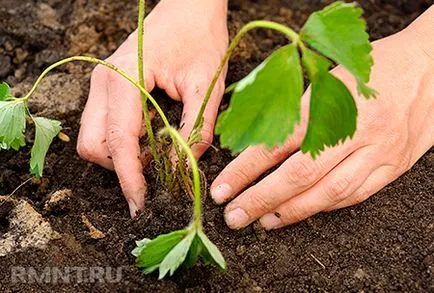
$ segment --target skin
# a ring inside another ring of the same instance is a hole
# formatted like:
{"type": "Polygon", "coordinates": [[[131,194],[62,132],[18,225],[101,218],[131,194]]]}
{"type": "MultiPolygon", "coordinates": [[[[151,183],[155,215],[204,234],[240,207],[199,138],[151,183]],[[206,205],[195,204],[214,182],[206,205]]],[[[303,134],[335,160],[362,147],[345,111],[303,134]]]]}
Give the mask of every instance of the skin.
{"type": "MultiPolygon", "coordinates": [[[[354,137],[343,144],[326,150],[313,162],[310,156],[300,152],[299,148],[305,133],[308,116],[309,89],[303,98],[302,122],[283,147],[267,150],[259,146],[248,148],[224,169],[211,186],[211,194],[216,203],[220,204],[231,201],[225,209],[225,218],[228,226],[234,229],[240,229],[258,219],[266,229],[275,229],[302,220],[319,212],[336,210],[362,202],[407,171],[434,143],[434,46],[432,37],[434,30],[434,6],[407,29],[397,34],[374,43],[373,57],[375,61],[370,84],[379,93],[377,99],[368,101],[356,95],[354,79],[339,66],[333,71],[354,93],[359,111],[358,128],[354,137]],[[267,170],[279,164],[279,168],[255,185],[247,187],[267,170]]],[[[163,0],[146,19],[145,45],[146,83],[148,91],[156,85],[165,90],[173,99],[184,102],[182,135],[187,138],[205,91],[225,51],[228,41],[226,24],[227,2],[222,0],[163,0]]],[[[133,216],[138,209],[142,209],[146,187],[140,162],[137,158],[139,151],[138,140],[142,123],[139,94],[116,76],[97,67],[92,77],[91,92],[83,117],[78,146],[79,154],[84,158],[116,171],[133,216]]],[[[109,60],[124,69],[136,75],[136,37],[134,33],[109,60]]],[[[223,91],[223,78],[221,78],[205,113],[205,130],[203,135],[205,142],[211,142],[215,119],[223,91]]],[[[198,157],[207,149],[207,144],[194,145],[194,153],[198,157]]]]}
{"type": "MultiPolygon", "coordinates": [[[[211,193],[216,203],[222,203],[232,200],[225,209],[225,219],[228,226],[234,229],[240,229],[258,219],[265,229],[275,229],[297,222],[323,211],[331,211],[360,203],[368,198],[409,170],[423,154],[434,145],[434,44],[432,38],[434,31],[434,6],[408,28],[397,34],[373,43],[373,57],[375,62],[372,73],[370,86],[378,91],[378,97],[374,100],[367,100],[357,96],[356,101],[359,112],[357,130],[354,138],[334,148],[327,149],[315,160],[299,151],[307,126],[309,89],[303,98],[302,122],[294,134],[283,147],[267,150],[259,146],[249,147],[224,169],[211,186],[211,193]],[[277,169],[258,183],[246,189],[251,183],[267,170],[280,163],[277,169]]],[[[342,67],[337,67],[332,73],[345,83],[356,97],[357,95],[354,79],[342,67]]]]}
{"type": "MultiPolygon", "coordinates": [[[[149,92],[156,86],[165,90],[171,98],[184,104],[180,131],[183,138],[187,139],[192,129],[203,98],[228,45],[227,14],[227,1],[221,0],[206,1],[200,0],[162,0],[146,18],[144,39],[145,80],[146,88],[149,92]]],[[[128,202],[131,214],[134,218],[137,211],[144,208],[144,201],[147,189],[140,158],[139,136],[143,131],[142,110],[139,92],[121,77],[102,67],[97,67],[92,75],[90,93],[81,121],[77,150],[81,157],[109,169],[116,171],[124,194],[128,202]]],[[[204,124],[201,143],[193,146],[193,153],[198,159],[212,142],[214,126],[221,98],[223,94],[225,73],[219,80],[204,114],[204,124]]],[[[133,76],[137,76],[137,32],[134,32],[108,60],[133,76]]]]}

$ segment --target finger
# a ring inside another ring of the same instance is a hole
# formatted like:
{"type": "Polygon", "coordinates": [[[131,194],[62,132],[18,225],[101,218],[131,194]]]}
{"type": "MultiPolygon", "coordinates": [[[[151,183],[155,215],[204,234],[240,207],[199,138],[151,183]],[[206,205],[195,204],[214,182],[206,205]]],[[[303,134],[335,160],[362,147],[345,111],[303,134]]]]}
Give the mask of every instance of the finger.
{"type": "Polygon", "coordinates": [[[220,204],[233,198],[243,189],[254,181],[262,174],[274,166],[280,163],[287,158],[291,154],[298,150],[306,133],[308,121],[310,90],[308,89],[302,98],[301,116],[302,118],[300,122],[295,128],[294,132],[288,139],[284,145],[268,150],[261,146],[255,146],[247,148],[224,169],[214,181],[211,187],[211,195],[216,203],[220,204]]]}
{"type": "Polygon", "coordinates": [[[82,117],[77,146],[77,153],[85,160],[90,161],[110,170],[114,169],[113,163],[111,158],[111,154],[106,143],[106,131],[108,106],[107,95],[107,70],[99,65],[94,71],[91,78],[90,93],[82,117]]]}
{"type": "Polygon", "coordinates": [[[228,205],[225,210],[225,219],[228,226],[233,229],[238,229],[246,226],[254,221],[266,213],[272,211],[280,205],[296,195],[310,188],[338,164],[354,151],[355,147],[353,146],[351,141],[347,141],[346,145],[342,147],[326,149],[320,156],[313,160],[309,154],[305,154],[298,152],[283,163],[278,169],[258,183],[241,194],[228,205]]]}
{"type": "MultiPolygon", "coordinates": [[[[184,139],[188,140],[193,129],[198,114],[202,105],[202,103],[212,79],[211,77],[207,77],[202,74],[198,74],[190,77],[183,83],[184,87],[180,89],[181,98],[184,104],[183,112],[179,132],[184,139]]],[[[201,141],[192,146],[192,151],[196,158],[200,158],[212,143],[213,139],[215,122],[218,114],[219,107],[224,91],[224,82],[222,78],[220,78],[213,91],[203,114],[203,122],[201,134],[201,141]]]]}
{"type": "Polygon", "coordinates": [[[324,211],[331,211],[339,209],[344,208],[358,204],[366,200],[371,196],[379,191],[387,185],[396,180],[399,176],[394,172],[395,168],[391,166],[382,166],[373,172],[361,186],[350,196],[344,200],[337,204],[325,209],[324,211]]]}
{"type": "MultiPolygon", "coordinates": [[[[107,136],[108,146],[113,158],[113,163],[121,185],[124,194],[128,202],[132,217],[135,216],[138,210],[143,210],[144,206],[144,199],[147,189],[146,183],[142,171],[143,167],[140,158],[140,153],[139,138],[142,122],[142,108],[139,90],[134,87],[114,73],[110,73],[108,79],[109,108],[108,115],[108,127],[107,136]]],[[[147,78],[152,78],[148,73],[147,78]]]]}
{"type": "Polygon", "coordinates": [[[318,213],[345,200],[353,194],[365,181],[368,177],[377,167],[377,162],[374,158],[374,153],[370,147],[365,147],[354,152],[338,165],[311,188],[300,194],[288,200],[273,211],[262,216],[260,220],[262,226],[267,229],[275,229],[298,222],[318,213]]]}
{"type": "Polygon", "coordinates": [[[217,204],[221,204],[231,199],[243,189],[254,181],[262,174],[277,164],[281,163],[285,159],[292,153],[299,148],[301,141],[300,136],[294,135],[282,146],[273,148],[271,151],[262,146],[257,146],[249,147],[236,158],[220,173],[211,186],[211,195],[217,204]]]}
{"type": "MultiPolygon", "coordinates": [[[[147,134],[147,130],[145,121],[143,119],[140,134],[140,138],[142,138],[146,136],[147,134]]],[[[152,122],[156,114],[156,111],[153,107],[149,112],[149,120],[152,122]]]]}

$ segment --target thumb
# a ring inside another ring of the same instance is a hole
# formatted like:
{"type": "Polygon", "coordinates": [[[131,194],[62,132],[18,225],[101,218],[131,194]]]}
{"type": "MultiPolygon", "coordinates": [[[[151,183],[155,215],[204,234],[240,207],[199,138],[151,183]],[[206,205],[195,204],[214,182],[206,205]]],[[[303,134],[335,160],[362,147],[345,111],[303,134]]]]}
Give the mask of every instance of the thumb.
{"type": "MultiPolygon", "coordinates": [[[[189,139],[207,91],[212,79],[204,79],[203,77],[199,77],[190,83],[187,83],[186,88],[180,90],[181,97],[184,104],[182,117],[179,131],[181,135],[185,140],[189,139]]],[[[214,128],[220,104],[224,91],[224,84],[223,79],[219,79],[213,91],[203,114],[203,122],[202,129],[200,133],[200,141],[192,146],[192,151],[196,158],[200,158],[212,143],[214,134],[214,128]]]]}

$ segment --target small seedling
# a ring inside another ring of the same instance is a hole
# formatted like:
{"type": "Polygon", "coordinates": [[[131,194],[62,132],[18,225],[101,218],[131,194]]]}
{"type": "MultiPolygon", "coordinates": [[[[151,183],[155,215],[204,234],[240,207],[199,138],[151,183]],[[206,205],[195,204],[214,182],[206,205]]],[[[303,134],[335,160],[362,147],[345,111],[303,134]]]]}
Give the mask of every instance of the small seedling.
{"type": "Polygon", "coordinates": [[[137,257],[137,266],[142,269],[144,273],[151,273],[159,268],[159,279],[163,279],[169,271],[171,276],[182,263],[187,267],[193,266],[200,257],[205,264],[215,264],[223,270],[226,268],[225,261],[221,253],[218,249],[208,238],[204,233],[201,222],[201,186],[199,169],[195,158],[189,146],[175,129],[170,127],[166,127],[161,131],[160,135],[168,134],[176,144],[180,146],[189,158],[193,177],[194,209],[194,218],[191,224],[185,229],[158,236],[154,240],[146,239],[137,242],[137,248],[132,251],[133,255],[137,257]]]}
{"type": "Polygon", "coordinates": [[[310,153],[313,159],[327,147],[335,146],[353,136],[356,130],[357,108],[352,94],[342,82],[329,72],[334,62],[341,65],[355,77],[359,94],[369,98],[375,96],[375,91],[367,86],[373,62],[371,55],[372,48],[366,29],[366,24],[361,17],[363,11],[356,5],[338,1],[311,15],[299,34],[288,27],[271,21],[253,21],[244,26],[238,33],[230,45],[209,87],[188,141],[184,141],[178,132],[171,127],[164,113],[155,100],[144,88],[143,37],[145,1],[139,0],[138,57],[139,82],[115,66],[104,61],[89,57],[78,56],[65,59],[54,64],[44,71],[28,94],[21,98],[11,97],[9,86],[4,83],[0,85],[0,149],[10,149],[19,150],[25,143],[26,118],[32,121],[36,128],[35,141],[31,151],[30,172],[40,178],[43,174],[44,160],[52,140],[61,130],[61,122],[41,117],[33,117],[27,106],[27,102],[43,78],[54,68],[73,61],[82,61],[100,64],[116,72],[137,87],[141,94],[143,113],[153,155],[159,169],[161,181],[172,187],[174,180],[179,180],[190,192],[194,200],[194,214],[192,223],[185,229],[158,236],[154,240],[146,239],[138,241],[133,253],[137,259],[137,266],[146,273],[151,273],[158,269],[160,279],[172,274],[182,265],[190,267],[200,258],[206,264],[214,264],[224,270],[226,266],[223,256],[218,249],[204,234],[201,221],[201,187],[199,170],[191,149],[192,145],[200,142],[204,111],[218,79],[226,63],[244,35],[253,29],[260,28],[275,30],[287,36],[290,42],[273,53],[261,64],[242,80],[228,87],[227,92],[233,92],[229,108],[219,115],[215,132],[220,135],[221,145],[237,153],[251,145],[263,145],[270,148],[283,144],[293,132],[301,117],[301,98],[304,90],[303,69],[311,83],[310,107],[307,131],[301,146],[301,152],[310,153]],[[178,168],[181,179],[174,174],[167,153],[159,151],[151,125],[148,112],[148,100],[153,105],[165,125],[160,134],[160,143],[167,145],[165,137],[169,137],[179,158],[178,168]],[[192,179],[185,164],[186,157],[191,165],[192,179]]]}

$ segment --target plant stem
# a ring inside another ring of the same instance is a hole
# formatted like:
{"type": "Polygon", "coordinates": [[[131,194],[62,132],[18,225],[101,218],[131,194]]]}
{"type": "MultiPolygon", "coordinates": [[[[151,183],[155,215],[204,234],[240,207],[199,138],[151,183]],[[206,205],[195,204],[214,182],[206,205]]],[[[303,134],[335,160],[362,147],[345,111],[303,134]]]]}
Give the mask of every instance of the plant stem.
{"type": "MultiPolygon", "coordinates": [[[[144,31],[145,7],[145,0],[139,0],[138,31],[138,63],[139,83],[144,89],[145,87],[144,63],[143,52],[143,39],[144,31]]],[[[155,137],[152,129],[147,102],[147,97],[142,92],[141,97],[143,113],[146,128],[153,156],[158,166],[160,161],[156,145],[155,137]]]]}
{"type": "Polygon", "coordinates": [[[170,126],[161,130],[160,134],[169,134],[174,142],[177,141],[189,158],[193,175],[193,179],[194,191],[193,189],[194,197],[194,219],[192,224],[194,228],[201,229],[201,190],[200,175],[198,165],[196,160],[193,154],[191,149],[188,144],[176,130],[170,126]]]}
{"type": "MultiPolygon", "coordinates": [[[[220,75],[225,65],[228,61],[231,55],[245,34],[251,30],[257,28],[263,28],[275,30],[280,32],[287,36],[291,40],[302,48],[305,46],[301,41],[297,33],[291,29],[285,26],[275,22],[269,21],[252,21],[244,26],[237,34],[232,41],[221,62],[207,91],[196,119],[192,132],[194,131],[198,132],[198,129],[201,123],[202,117],[212,93],[214,89],[220,75]]],[[[194,144],[195,142],[189,141],[190,144],[194,144]]]]}
{"type": "Polygon", "coordinates": [[[45,70],[42,73],[38,78],[33,86],[27,95],[19,99],[27,102],[29,98],[36,90],[38,86],[44,77],[52,70],[60,66],[70,62],[76,61],[80,61],[99,64],[108,68],[114,71],[123,77],[131,83],[145,95],[151,102],[161,117],[166,127],[170,127],[170,124],[165,115],[163,111],[158,104],[154,98],[137,82],[133,78],[123,71],[114,65],[96,58],[83,56],[75,56],[73,57],[67,58],[57,62],[50,66],[45,70]]]}

